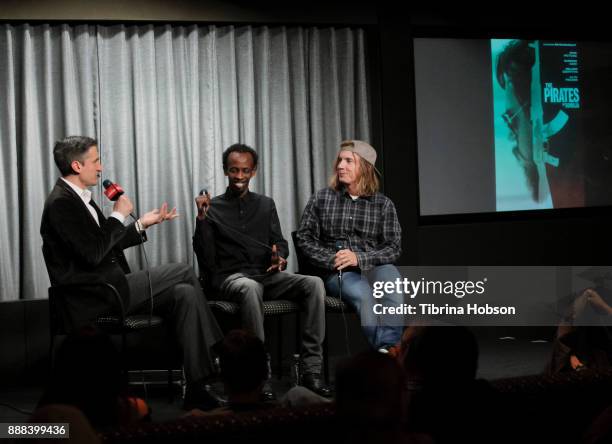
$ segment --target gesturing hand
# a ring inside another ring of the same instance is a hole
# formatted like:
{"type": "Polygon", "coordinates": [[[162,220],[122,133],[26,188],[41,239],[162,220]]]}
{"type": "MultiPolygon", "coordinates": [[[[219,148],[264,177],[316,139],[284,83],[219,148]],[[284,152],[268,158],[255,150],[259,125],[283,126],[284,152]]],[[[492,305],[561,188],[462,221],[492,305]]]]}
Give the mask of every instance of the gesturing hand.
{"type": "Polygon", "coordinates": [[[165,221],[172,220],[179,216],[177,212],[175,207],[170,211],[168,211],[168,204],[164,202],[159,209],[155,209],[148,212],[141,216],[140,221],[145,229],[153,225],[158,224],[165,221]]]}
{"type": "Polygon", "coordinates": [[[593,308],[600,314],[608,315],[612,313],[612,307],[609,306],[598,292],[592,289],[588,289],[584,292],[587,296],[588,301],[593,308]]]}
{"type": "Polygon", "coordinates": [[[279,255],[276,244],[272,244],[272,253],[271,266],[265,272],[272,272],[283,271],[286,267],[287,261],[279,255]]]}

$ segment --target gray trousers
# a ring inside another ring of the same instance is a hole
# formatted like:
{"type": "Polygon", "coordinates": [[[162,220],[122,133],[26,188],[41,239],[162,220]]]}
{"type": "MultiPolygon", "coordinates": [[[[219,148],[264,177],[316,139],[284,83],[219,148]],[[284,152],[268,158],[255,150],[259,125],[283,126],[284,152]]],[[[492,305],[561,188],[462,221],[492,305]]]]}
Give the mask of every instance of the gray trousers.
{"type": "Polygon", "coordinates": [[[251,330],[264,342],[263,313],[263,301],[277,299],[293,299],[300,302],[305,312],[305,322],[302,339],[302,349],[301,356],[305,372],[320,373],[322,360],[322,343],[325,333],[325,308],[324,304],[325,290],[322,280],[316,276],[299,275],[283,272],[276,272],[263,275],[249,276],[239,273],[232,274],[223,281],[220,290],[220,297],[239,304],[243,328],[251,330]]]}
{"type": "MultiPolygon", "coordinates": [[[[177,341],[182,348],[185,376],[188,383],[195,382],[212,374],[215,367],[210,352],[211,346],[222,339],[223,335],[208,305],[207,300],[202,291],[200,284],[191,267],[185,264],[168,264],[149,269],[153,299],[153,313],[167,319],[172,323],[177,341]]],[[[138,271],[126,275],[130,291],[130,301],[129,306],[126,310],[128,314],[150,314],[149,283],[145,271],[138,271]]]]}

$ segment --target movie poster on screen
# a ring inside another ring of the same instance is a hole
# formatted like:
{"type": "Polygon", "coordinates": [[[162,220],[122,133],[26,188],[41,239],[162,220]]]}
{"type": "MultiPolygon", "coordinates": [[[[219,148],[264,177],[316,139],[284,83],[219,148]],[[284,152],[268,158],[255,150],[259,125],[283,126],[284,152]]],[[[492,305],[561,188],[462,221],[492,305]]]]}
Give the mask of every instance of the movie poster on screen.
{"type": "Polygon", "coordinates": [[[503,211],[579,207],[584,205],[583,153],[580,148],[580,53],[578,44],[574,42],[509,39],[492,39],[491,44],[492,51],[495,151],[496,195],[496,211],[503,211]]]}

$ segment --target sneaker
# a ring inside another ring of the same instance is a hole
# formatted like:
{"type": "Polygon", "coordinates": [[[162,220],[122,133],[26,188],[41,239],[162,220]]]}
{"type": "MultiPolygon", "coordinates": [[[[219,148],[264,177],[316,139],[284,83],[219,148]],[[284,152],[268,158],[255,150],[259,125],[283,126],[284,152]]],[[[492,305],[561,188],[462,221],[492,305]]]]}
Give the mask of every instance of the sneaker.
{"type": "Polygon", "coordinates": [[[377,350],[380,353],[387,354],[391,356],[392,357],[398,357],[400,352],[400,348],[398,346],[392,345],[388,345],[382,347],[377,350]]]}

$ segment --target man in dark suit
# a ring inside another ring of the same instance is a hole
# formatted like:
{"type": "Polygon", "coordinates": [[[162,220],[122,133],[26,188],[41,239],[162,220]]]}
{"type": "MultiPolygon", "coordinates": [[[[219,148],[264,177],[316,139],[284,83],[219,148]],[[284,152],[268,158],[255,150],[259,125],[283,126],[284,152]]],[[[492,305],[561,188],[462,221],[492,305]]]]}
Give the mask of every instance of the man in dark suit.
{"type": "MultiPolygon", "coordinates": [[[[96,141],[88,137],[72,136],[57,142],[54,148],[54,160],[62,175],[46,200],[41,223],[41,233],[43,240],[43,253],[52,285],[76,283],[106,282],[115,286],[121,295],[127,314],[148,313],[151,308],[150,292],[153,298],[154,312],[172,319],[177,340],[182,347],[187,385],[186,407],[212,408],[217,407],[204,382],[214,370],[209,348],[223,337],[209,307],[193,270],[187,264],[171,264],[155,267],[147,271],[130,272],[123,249],[146,241],[146,231],[149,227],[177,217],[176,209],[169,211],[167,204],[146,213],[128,226],[123,223],[133,210],[133,205],[127,196],[122,195],[115,201],[112,214],[107,219],[92,199],[88,188],[97,184],[102,169],[96,141]]],[[[102,302],[94,304],[79,306],[81,320],[107,312],[112,308],[102,302]]]]}

